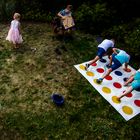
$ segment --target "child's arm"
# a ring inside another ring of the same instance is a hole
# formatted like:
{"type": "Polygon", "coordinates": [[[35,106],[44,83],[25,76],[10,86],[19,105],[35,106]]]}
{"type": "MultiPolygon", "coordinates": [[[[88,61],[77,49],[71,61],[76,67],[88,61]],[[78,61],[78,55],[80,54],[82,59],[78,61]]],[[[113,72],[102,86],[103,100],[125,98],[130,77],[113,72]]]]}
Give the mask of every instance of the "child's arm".
{"type": "Polygon", "coordinates": [[[128,87],[126,91],[119,97],[118,98],[119,102],[120,100],[120,99],[133,91],[133,87],[131,86],[129,87],[128,87]]]}
{"type": "Polygon", "coordinates": [[[131,75],[128,79],[124,84],[124,86],[126,86],[134,80],[134,75],[131,75]]]}
{"type": "Polygon", "coordinates": [[[128,65],[128,63],[125,63],[124,66],[124,70],[127,71],[128,65]]]}
{"type": "Polygon", "coordinates": [[[137,73],[135,72],[133,73],[132,73],[130,77],[128,79],[124,84],[124,86],[126,86],[134,80],[134,75],[137,73]]]}
{"type": "Polygon", "coordinates": [[[113,49],[113,53],[118,54],[119,50],[120,49],[114,48],[113,49]]]}
{"type": "Polygon", "coordinates": [[[128,54],[128,57],[125,63],[124,64],[125,68],[124,69],[126,72],[128,69],[127,70],[128,66],[130,60],[130,56],[128,54]]]}
{"type": "Polygon", "coordinates": [[[57,15],[61,18],[64,19],[65,19],[65,16],[62,15],[60,11],[57,15]]]}

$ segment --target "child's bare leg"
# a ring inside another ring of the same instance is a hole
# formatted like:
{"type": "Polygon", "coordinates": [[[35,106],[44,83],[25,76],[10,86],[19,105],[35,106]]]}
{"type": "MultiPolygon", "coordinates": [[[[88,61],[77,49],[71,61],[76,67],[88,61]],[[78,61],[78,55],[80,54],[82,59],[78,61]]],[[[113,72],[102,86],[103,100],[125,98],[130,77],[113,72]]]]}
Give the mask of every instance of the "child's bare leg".
{"type": "Polygon", "coordinates": [[[134,80],[134,76],[130,76],[130,77],[124,84],[124,86],[126,86],[134,80]]]}
{"type": "Polygon", "coordinates": [[[99,56],[97,56],[89,63],[90,65],[94,63],[100,59],[99,56]]]}
{"type": "Polygon", "coordinates": [[[133,90],[132,86],[129,86],[131,87],[127,87],[129,88],[123,93],[124,94],[119,97],[118,96],[118,100],[119,100],[123,97],[132,92],[133,90]]]}
{"type": "Polygon", "coordinates": [[[12,44],[12,49],[15,49],[16,48],[16,44],[12,44]]]}
{"type": "Polygon", "coordinates": [[[112,72],[112,69],[110,67],[105,74],[102,75],[104,76],[100,77],[103,79],[107,76],[112,72]]]}
{"type": "Polygon", "coordinates": [[[112,64],[112,56],[110,56],[110,59],[109,66],[113,65],[112,64]]]}
{"type": "Polygon", "coordinates": [[[104,78],[109,75],[112,71],[112,68],[109,68],[106,73],[104,73],[102,77],[96,80],[98,81],[95,81],[99,84],[101,84],[104,78]]]}
{"type": "Polygon", "coordinates": [[[16,48],[19,48],[20,45],[18,44],[16,44],[16,48]]]}
{"type": "Polygon", "coordinates": [[[17,48],[17,44],[15,44],[15,48],[17,48]]]}

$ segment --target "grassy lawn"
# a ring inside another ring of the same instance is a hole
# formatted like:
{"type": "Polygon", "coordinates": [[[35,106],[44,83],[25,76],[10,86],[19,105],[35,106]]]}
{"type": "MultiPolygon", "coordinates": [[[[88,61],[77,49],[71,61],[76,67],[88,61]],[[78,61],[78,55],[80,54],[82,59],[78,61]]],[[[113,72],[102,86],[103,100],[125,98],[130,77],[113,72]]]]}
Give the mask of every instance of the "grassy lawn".
{"type": "Polygon", "coordinates": [[[0,140],[49,140],[57,139],[60,140],[76,140],[117,139],[128,140],[140,138],[139,131],[140,133],[140,115],[138,115],[127,123],[112,106],[100,96],[100,95],[88,82],[85,78],[80,75],[72,65],[84,62],[93,58],[96,52],[97,43],[94,36],[89,35],[76,32],[72,40],[59,40],[53,37],[51,29],[49,25],[44,23],[23,23],[22,31],[24,42],[22,46],[19,50],[12,50],[11,45],[5,40],[8,30],[8,25],[4,24],[0,24],[0,140]],[[50,98],[51,94],[56,92],[60,93],[65,97],[65,102],[64,106],[60,107],[55,106],[50,98]],[[36,51],[31,50],[31,48],[36,48],[36,51]]]}

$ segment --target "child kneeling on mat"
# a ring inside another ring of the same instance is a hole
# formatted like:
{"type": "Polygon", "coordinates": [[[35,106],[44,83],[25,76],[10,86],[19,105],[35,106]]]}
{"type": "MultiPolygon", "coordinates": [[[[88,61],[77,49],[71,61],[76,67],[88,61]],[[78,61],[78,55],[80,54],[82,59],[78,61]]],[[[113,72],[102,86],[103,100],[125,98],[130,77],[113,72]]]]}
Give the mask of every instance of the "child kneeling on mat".
{"type": "Polygon", "coordinates": [[[113,52],[114,52],[110,58],[109,68],[105,74],[100,78],[96,80],[98,81],[95,81],[99,84],[101,84],[104,78],[110,74],[110,73],[118,68],[124,64],[125,64],[125,66],[124,70],[127,70],[128,62],[129,64],[130,57],[125,51],[115,48],[113,48],[113,52]],[[113,65],[112,63],[113,61],[113,65]]]}
{"type": "Polygon", "coordinates": [[[128,86],[130,83],[130,85],[123,94],[124,95],[122,95],[119,97],[118,98],[119,102],[121,98],[125,96],[129,93],[133,91],[134,90],[136,90],[140,88],[140,69],[135,72],[137,73],[132,74],[129,78],[124,84],[124,86],[128,86]]]}
{"type": "Polygon", "coordinates": [[[97,61],[101,59],[102,59],[102,57],[106,54],[109,49],[109,48],[113,48],[115,43],[115,40],[114,39],[108,40],[110,39],[106,39],[102,41],[98,46],[97,55],[91,62],[86,64],[86,66],[85,70],[87,70],[90,66],[91,65],[97,61]]]}

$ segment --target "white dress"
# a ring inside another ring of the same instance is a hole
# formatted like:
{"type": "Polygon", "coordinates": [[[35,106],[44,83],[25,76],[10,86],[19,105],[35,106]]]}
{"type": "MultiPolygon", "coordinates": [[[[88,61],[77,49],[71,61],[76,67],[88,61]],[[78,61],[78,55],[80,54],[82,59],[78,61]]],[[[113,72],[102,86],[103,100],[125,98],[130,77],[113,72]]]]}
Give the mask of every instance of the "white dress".
{"type": "Polygon", "coordinates": [[[21,44],[23,41],[21,34],[19,32],[19,28],[20,24],[18,20],[13,20],[11,23],[11,25],[7,36],[6,39],[7,40],[13,43],[14,44],[21,44]]]}

